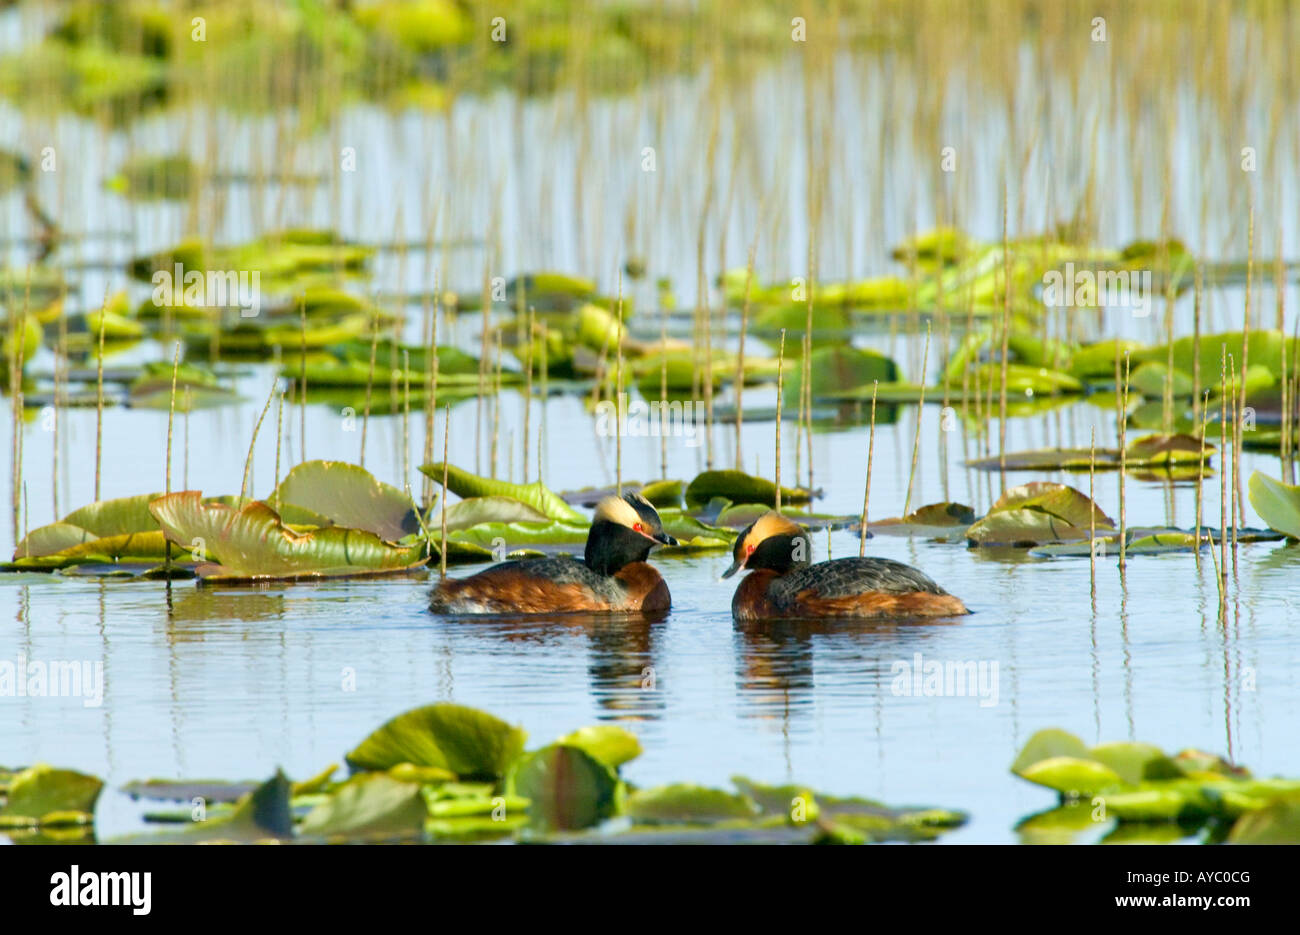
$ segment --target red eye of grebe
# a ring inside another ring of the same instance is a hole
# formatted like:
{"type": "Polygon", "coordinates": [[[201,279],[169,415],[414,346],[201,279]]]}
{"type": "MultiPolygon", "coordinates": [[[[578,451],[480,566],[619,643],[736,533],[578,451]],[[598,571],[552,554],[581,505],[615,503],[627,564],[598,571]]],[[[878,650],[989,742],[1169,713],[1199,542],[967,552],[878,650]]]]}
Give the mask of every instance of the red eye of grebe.
{"type": "Polygon", "coordinates": [[[752,554],[755,550],[755,546],[751,544],[746,546],[746,555],[752,554]]]}
{"type": "Polygon", "coordinates": [[[633,529],[638,532],[643,532],[643,528],[642,524],[638,522],[634,524],[633,529]]]}

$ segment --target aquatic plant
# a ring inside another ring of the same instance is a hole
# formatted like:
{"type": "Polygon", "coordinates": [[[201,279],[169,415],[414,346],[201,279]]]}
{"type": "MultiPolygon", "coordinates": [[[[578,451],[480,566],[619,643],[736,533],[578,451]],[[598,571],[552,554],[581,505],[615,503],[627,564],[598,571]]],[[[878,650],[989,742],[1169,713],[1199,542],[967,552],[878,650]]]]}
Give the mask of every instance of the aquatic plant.
{"type": "MultiPolygon", "coordinates": [[[[336,764],[304,782],[293,783],[279,771],[264,783],[153,781],[129,783],[121,790],[136,798],[187,802],[185,809],[149,809],[144,820],[176,829],[117,838],[132,843],[172,843],[282,841],[463,841],[506,838],[524,841],[651,841],[831,843],[932,840],[967,820],[963,812],[932,808],[892,808],[871,800],[820,795],[804,785],[769,786],[734,776],[736,792],[681,783],[639,789],[621,776],[621,768],[643,752],[636,735],[617,725],[585,726],[535,750],[525,750],[525,731],[482,711],[445,702],[406,711],[369,733],[345,758],[351,775],[335,781],[336,764]]],[[[102,783],[93,777],[44,766],[0,776],[9,800],[0,809],[0,834],[23,836],[63,824],[79,826],[78,840],[85,840],[102,783]]]]}
{"type": "Polygon", "coordinates": [[[1071,840],[1075,834],[1090,828],[1112,828],[1106,839],[1133,840],[1139,835],[1161,840],[1198,836],[1205,842],[1276,843],[1300,841],[1300,825],[1296,824],[1294,805],[1300,795],[1300,780],[1254,778],[1248,770],[1198,750],[1186,750],[1171,756],[1152,744],[1116,742],[1089,747],[1075,736],[1060,729],[1043,729],[1031,736],[1010,769],[1025,780],[1058,792],[1060,803],[1056,808],[1028,817],[1017,826],[1023,840],[1071,840]]]}

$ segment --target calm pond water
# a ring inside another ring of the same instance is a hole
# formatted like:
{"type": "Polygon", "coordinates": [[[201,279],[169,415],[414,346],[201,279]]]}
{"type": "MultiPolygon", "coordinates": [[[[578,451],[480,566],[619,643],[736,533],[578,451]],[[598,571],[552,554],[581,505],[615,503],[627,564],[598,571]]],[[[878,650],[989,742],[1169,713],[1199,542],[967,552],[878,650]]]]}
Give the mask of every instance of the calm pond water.
{"type": "MultiPolygon", "coordinates": [[[[1087,560],[990,557],[965,547],[877,535],[868,551],[916,564],[969,603],[974,615],[957,622],[920,625],[789,625],[753,631],[734,626],[728,609],[734,582],[718,580],[728,561],[723,555],[659,560],[674,595],[674,610],[662,622],[455,623],[426,613],[426,579],[242,588],[116,581],[0,581],[5,657],[103,661],[104,703],[89,709],[78,699],[4,699],[4,756],[11,763],[43,759],[94,771],[117,783],[147,777],[261,778],[279,765],[295,777],[315,774],[387,717],[418,704],[448,699],[485,708],[525,727],[534,742],[544,742],[585,723],[620,722],[640,735],[646,753],[626,769],[630,780],[723,783],[737,772],[768,781],[797,780],[831,792],[969,809],[972,823],[945,841],[1006,841],[1017,818],[1051,804],[1052,795],[1010,777],[1006,768],[1028,736],[1043,726],[1064,726],[1090,742],[1126,738],[1226,752],[1263,774],[1300,772],[1293,727],[1300,703],[1300,648],[1292,631],[1300,550],[1276,544],[1243,545],[1237,574],[1243,599],[1221,628],[1212,566],[1185,555],[1133,558],[1122,586],[1114,558],[1098,563],[1096,610],[1090,601],[1087,560]],[[925,661],[997,664],[997,679],[981,697],[909,697],[895,692],[895,663],[913,665],[917,653],[925,661]],[[355,671],[355,691],[344,690],[345,670],[355,671]]],[[[827,512],[859,511],[866,433],[852,429],[815,435],[815,472],[827,512]]],[[[577,402],[552,400],[549,429],[566,443],[553,446],[548,478],[605,482],[600,451],[577,402]]],[[[896,515],[906,495],[911,424],[878,429],[872,516],[896,515]]],[[[208,487],[237,474],[242,457],[217,412],[193,416],[192,439],[202,438],[200,459],[191,454],[191,484],[208,487]]],[[[1175,488],[1169,518],[1164,486],[1128,482],[1130,523],[1193,522],[1194,489],[1175,488]]],[[[334,434],[317,414],[308,428],[310,455],[345,457],[357,439],[334,434]]],[[[952,498],[985,506],[990,478],[949,465],[952,498]]],[[[132,470],[110,469],[105,491],[136,489],[162,465],[146,451],[132,470]]],[[[914,502],[942,499],[941,464],[928,458],[921,464],[914,502]]],[[[1013,421],[1008,434],[1016,446],[1041,440],[1047,417],[1013,421]]],[[[130,826],[133,807],[109,800],[101,808],[101,831],[130,826]]],[[[693,472],[698,452],[670,447],[672,474],[693,472]]],[[[658,461],[657,440],[646,453],[625,452],[630,474],[658,461]]],[[[841,530],[828,541],[834,555],[856,554],[857,538],[841,530]]],[[[747,450],[766,445],[771,425],[746,426],[747,450]]],[[[1098,476],[1098,501],[1117,503],[1116,477],[1098,476]]],[[[1079,406],[1082,425],[1108,420],[1101,411],[1079,406]]],[[[1206,516],[1217,516],[1216,485],[1207,485],[1206,516]]],[[[930,408],[922,433],[938,432],[938,410],[930,408]]],[[[452,414],[473,420],[472,402],[452,414]]]]}
{"type": "MultiPolygon", "coordinates": [[[[43,761],[102,774],[112,785],[146,777],[258,779],[280,766],[296,778],[316,774],[389,716],[440,699],[478,706],[525,727],[536,745],[588,723],[618,721],[640,735],[645,753],[624,770],[631,781],[725,783],[732,774],[903,803],[965,808],[972,820],[944,842],[1012,842],[1017,819],[1053,803],[1054,795],[1010,776],[1007,766],[1034,730],[1059,725],[1090,742],[1127,739],[1220,752],[1264,775],[1300,775],[1300,643],[1294,632],[1300,549],[1274,543],[1241,546],[1229,622],[1220,626],[1212,565],[1185,554],[1133,558],[1122,580],[1113,556],[1098,563],[1094,604],[1086,559],[1041,560],[879,535],[867,550],[917,565],[970,605],[972,617],[931,625],[789,625],[753,631],[732,624],[725,555],[658,559],[675,598],[672,613],[657,623],[451,623],[425,611],[429,578],[249,588],[0,575],[0,659],[84,660],[103,664],[103,704],[89,708],[78,699],[0,698],[0,763],[43,761]],[[912,697],[895,691],[895,664],[911,665],[921,660],[996,666],[995,691],[981,697],[912,697]]],[[[483,243],[500,233],[503,275],[547,267],[591,275],[612,291],[629,214],[652,276],[672,274],[683,308],[695,293],[695,233],[706,175],[698,170],[707,141],[708,76],[674,78],[637,95],[578,104],[568,95],[522,102],[504,93],[460,104],[450,118],[353,106],[280,169],[328,168],[337,146],[363,140],[362,171],[332,189],[280,197],[274,186],[249,185],[199,205],[211,237],[239,241],[284,224],[328,226],[359,240],[425,240],[432,211],[446,200],[439,235],[458,242],[436,260],[444,285],[475,290],[485,267],[483,243]],[[662,168],[652,182],[638,169],[645,138],[655,139],[662,168]]],[[[88,264],[70,301],[83,306],[126,284],[119,270],[127,257],[176,242],[194,219],[191,205],[131,205],[101,187],[101,175],[129,153],[184,145],[201,154],[215,136],[224,168],[246,170],[275,160],[276,121],[232,116],[204,107],[111,132],[73,117],[48,122],[0,105],[0,126],[11,144],[49,136],[64,154],[66,179],[37,181],[78,229],[109,234],[83,246],[88,264]]],[[[939,200],[925,172],[894,184],[919,158],[918,141],[897,126],[917,104],[918,63],[882,55],[837,59],[831,191],[818,265],[827,278],[890,272],[889,245],[933,221],[939,200]]],[[[1049,75],[1036,93],[1066,100],[1013,190],[1013,231],[1039,228],[1083,188],[1071,143],[1093,127],[1101,140],[1098,183],[1107,244],[1158,231],[1161,205],[1152,167],[1124,115],[1084,108],[1049,75]],[[1054,208],[1035,195],[1059,181],[1054,208]]],[[[716,170],[792,204],[805,187],[799,66],[787,62],[756,73],[736,93],[745,126],[773,145],[756,147],[728,123],[721,132],[716,170]]],[[[269,367],[246,366],[235,382],[247,401],[178,419],[173,485],[219,494],[237,491],[251,432],[272,381],[269,367]]],[[[1197,184],[1210,160],[1200,146],[1214,115],[1190,113],[1173,127],[1174,227],[1215,259],[1245,256],[1243,192],[1197,184]]],[[[962,186],[962,226],[986,240],[1000,237],[1003,137],[1023,141],[1033,126],[1007,127],[1001,103],[971,92],[960,133],[976,171],[962,186]]],[[[163,487],[167,413],[108,409],[104,423],[103,496],[114,498],[163,487]]],[[[545,481],[557,491],[614,482],[613,440],[598,437],[580,399],[559,396],[546,403],[545,481]]],[[[999,493],[999,477],[963,468],[980,443],[959,421],[942,456],[939,407],[926,406],[913,506],[950,499],[984,510],[999,493]]],[[[818,429],[812,441],[818,512],[855,515],[861,508],[868,432],[862,423],[818,429]]],[[[1115,440],[1114,406],[1079,403],[1008,422],[1007,450],[1115,440]]],[[[917,408],[910,405],[876,432],[871,517],[903,513],[917,408]]],[[[304,446],[296,410],[284,410],[284,469],[300,457],[358,460],[360,437],[330,408],[308,408],[304,446]]],[[[61,415],[60,513],[93,500],[94,410],[61,415]]],[[[799,209],[764,216],[758,266],[765,281],[804,269],[808,228],[799,209]]],[[[1128,480],[1129,524],[1192,526],[1195,489],[1128,480]]],[[[31,417],[22,425],[30,527],[52,520],[52,434],[31,417]]],[[[742,267],[761,207],[741,191],[729,216],[709,221],[709,250],[742,267]]],[[[402,420],[373,416],[365,465],[384,481],[401,484],[402,420]]],[[[369,287],[382,292],[428,289],[432,271],[416,251],[381,255],[369,287]]],[[[921,342],[913,326],[861,334],[854,343],[887,351],[912,375],[920,368],[921,342]]],[[[503,393],[501,476],[522,476],[520,396],[503,393]]],[[[1118,312],[1088,319],[1084,332],[1153,341],[1164,332],[1161,313],[1144,322],[1118,312]]],[[[1278,171],[1277,216],[1259,226],[1296,244],[1296,172],[1278,171]]],[[[772,476],[772,422],[746,422],[743,468],[772,476]]],[[[453,407],[451,461],[473,469],[476,404],[453,407]]],[[[626,440],[624,479],[659,477],[659,440],[626,440]]],[[[275,485],[274,411],[257,444],[252,488],[263,496],[275,485]]],[[[1206,330],[1240,326],[1241,290],[1216,290],[1208,297],[1206,330]]],[[[667,476],[689,478],[704,467],[704,450],[670,438],[667,476]]],[[[136,807],[116,796],[100,803],[101,834],[132,827],[136,807]]],[[[814,536],[819,555],[857,554],[853,533],[814,536]]],[[[21,200],[10,194],[0,205],[6,231],[27,231],[21,200]]],[[[1100,63],[1083,68],[1082,84],[1115,90],[1116,77],[1100,63]]],[[[715,464],[733,466],[732,426],[718,425],[715,464]]],[[[1098,475],[1096,500],[1115,515],[1118,478],[1098,475]]],[[[109,362],[170,358],[169,351],[147,343],[109,362]]],[[[1218,525],[1218,476],[1205,486],[1205,521],[1218,525]]],[[[793,482],[794,426],[786,425],[783,481],[793,482]]],[[[1012,478],[1062,480],[1087,491],[1087,475],[1036,473],[1012,478]]],[[[772,389],[747,391],[747,412],[773,406],[772,389]]],[[[1277,474],[1277,459],[1246,454],[1242,467],[1277,474]]],[[[459,323],[457,342],[476,348],[476,318],[459,323]]],[[[1191,332],[1190,296],[1175,311],[1178,334],[1191,332]]],[[[411,421],[412,463],[423,449],[422,417],[411,421]]],[[[1293,283],[1285,295],[1288,329],[1300,305],[1293,283]]],[[[647,286],[627,285],[649,309],[647,286]]],[[[657,333],[656,315],[633,325],[657,333]]],[[[50,369],[46,349],[32,367],[50,369]]]]}

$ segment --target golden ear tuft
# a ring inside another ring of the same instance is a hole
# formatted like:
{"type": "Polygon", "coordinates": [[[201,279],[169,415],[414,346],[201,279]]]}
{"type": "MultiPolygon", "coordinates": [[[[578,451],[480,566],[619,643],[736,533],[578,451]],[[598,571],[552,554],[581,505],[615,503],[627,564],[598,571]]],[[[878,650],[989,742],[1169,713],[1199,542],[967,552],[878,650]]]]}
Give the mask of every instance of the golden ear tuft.
{"type": "Polygon", "coordinates": [[[623,497],[609,496],[601,500],[597,505],[594,519],[598,521],[602,520],[611,522],[631,528],[641,521],[637,512],[623,497]]]}

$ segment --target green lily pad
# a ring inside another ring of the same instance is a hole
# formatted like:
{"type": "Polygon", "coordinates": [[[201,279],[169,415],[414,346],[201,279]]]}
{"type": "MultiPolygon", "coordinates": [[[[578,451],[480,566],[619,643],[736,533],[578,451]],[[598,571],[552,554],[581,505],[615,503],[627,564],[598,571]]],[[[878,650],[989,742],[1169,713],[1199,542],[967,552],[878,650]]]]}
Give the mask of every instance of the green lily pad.
{"type": "Polygon", "coordinates": [[[671,784],[636,791],[628,796],[624,810],[635,822],[651,824],[706,824],[729,820],[754,818],[758,813],[758,806],[749,796],[691,784],[671,784]]]}
{"type": "Polygon", "coordinates": [[[581,728],[559,739],[557,743],[580,748],[594,758],[608,766],[615,769],[640,755],[643,750],[636,735],[626,729],[612,725],[600,725],[581,728]]]}
{"type": "Polygon", "coordinates": [[[450,541],[472,544],[490,549],[503,542],[513,549],[523,545],[579,545],[586,542],[590,527],[555,521],[540,522],[518,522],[514,523],[482,522],[468,528],[448,532],[450,541]]]}
{"type": "Polygon", "coordinates": [[[1122,781],[1120,776],[1106,765],[1094,760],[1065,756],[1058,756],[1040,760],[1018,772],[1021,777],[1031,782],[1051,788],[1064,794],[1087,796],[1119,785],[1122,781]]]}
{"type": "Polygon", "coordinates": [[[678,507],[682,504],[685,493],[685,482],[681,480],[660,480],[646,485],[640,491],[642,496],[649,502],[657,508],[678,507]]]}
{"type": "Polygon", "coordinates": [[[1251,474],[1248,484],[1248,497],[1252,507],[1269,526],[1293,539],[1300,539],[1300,486],[1287,485],[1257,470],[1251,474]]]}
{"type": "Polygon", "coordinates": [[[99,537],[104,537],[144,531],[155,531],[160,527],[149,509],[151,503],[163,494],[155,493],[100,501],[80,508],[66,515],[60,522],[87,530],[99,537]]]}
{"type": "Polygon", "coordinates": [[[55,768],[45,764],[36,764],[15,775],[9,783],[5,804],[0,810],[0,817],[14,817],[30,819],[39,822],[51,813],[72,812],[88,815],[93,814],[95,805],[103,786],[102,781],[96,777],[71,770],[55,768]]]}
{"type": "MultiPolygon", "coordinates": [[[[167,560],[166,550],[167,540],[160,530],[132,533],[95,538],[51,554],[30,558],[18,558],[12,563],[14,567],[47,568],[64,568],[75,565],[126,563],[161,564],[167,560]]],[[[174,545],[171,557],[173,561],[189,561],[189,554],[186,549],[174,545]]]]}
{"type": "MultiPolygon", "coordinates": [[[[898,367],[889,357],[872,350],[842,346],[814,347],[809,360],[812,396],[815,400],[827,393],[871,385],[876,380],[885,383],[898,380],[898,367]]],[[[786,405],[796,403],[802,392],[802,368],[795,368],[785,386],[786,405]]]]}
{"type": "Polygon", "coordinates": [[[198,825],[194,831],[206,838],[244,840],[284,839],[293,836],[293,819],[290,801],[291,783],[278,769],[275,775],[239,800],[229,817],[210,820],[198,825]]]}
{"type": "Polygon", "coordinates": [[[544,524],[548,521],[545,515],[528,504],[508,496],[470,497],[448,506],[446,512],[446,525],[449,533],[477,526],[484,523],[501,524],[510,524],[522,522],[544,524]]]}
{"type": "Polygon", "coordinates": [[[14,558],[37,558],[56,554],[98,538],[95,534],[79,526],[64,522],[58,522],[37,528],[26,535],[15,549],[14,558]]]}
{"type": "Polygon", "coordinates": [[[614,769],[579,747],[558,743],[526,755],[513,766],[507,782],[507,791],[530,800],[530,817],[535,824],[551,830],[577,830],[589,827],[615,814],[617,810],[620,783],[614,769]]]}
{"type": "MultiPolygon", "coordinates": [[[[688,504],[706,504],[716,497],[722,497],[736,504],[756,503],[775,506],[776,485],[771,481],[734,470],[715,470],[703,472],[695,477],[686,489],[685,496],[688,504]]],[[[782,487],[782,504],[806,503],[812,499],[809,491],[782,487]]]]}
{"type": "Polygon", "coordinates": [[[498,778],[522,752],[525,736],[524,732],[489,714],[470,708],[448,703],[439,703],[411,710],[390,720],[363,740],[345,759],[353,770],[387,770],[401,763],[444,768],[461,777],[476,778],[498,778]]]}
{"type": "Polygon", "coordinates": [[[1011,772],[1022,776],[1024,770],[1041,761],[1056,757],[1074,757],[1084,759],[1089,758],[1090,754],[1088,748],[1077,736],[1056,728],[1048,728],[1036,732],[1026,743],[1011,766],[1011,772]]]}
{"type": "Polygon", "coordinates": [[[312,810],[303,821],[299,829],[301,834],[311,836],[346,836],[350,837],[413,834],[421,831],[428,812],[419,784],[399,781],[384,773],[367,773],[353,777],[332,792],[327,800],[312,810]]]}
{"type": "Polygon", "coordinates": [[[1167,385],[1172,381],[1172,396],[1179,399],[1190,397],[1194,391],[1191,374],[1178,370],[1171,371],[1165,363],[1157,361],[1146,361],[1131,371],[1129,381],[1130,392],[1138,394],[1149,399],[1163,399],[1167,385]]]}
{"type": "MultiPolygon", "coordinates": [[[[561,498],[538,481],[525,485],[481,477],[453,466],[446,466],[447,484],[450,491],[463,498],[495,496],[505,496],[521,502],[548,518],[569,523],[588,524],[587,518],[571,507],[561,498]]],[[[443,482],[444,466],[441,462],[420,466],[420,471],[439,484],[443,482]]]]}
{"type": "Polygon", "coordinates": [[[1245,813],[1235,822],[1228,836],[1228,844],[1300,844],[1300,795],[1277,800],[1259,809],[1245,813]]]}
{"type": "Polygon", "coordinates": [[[966,533],[968,541],[977,545],[1031,546],[1051,542],[1069,541],[1088,537],[1090,518],[1098,530],[1110,531],[1115,524],[1086,495],[1066,485],[1047,482],[1035,482],[1007,490],[984,517],[971,526],[966,533]]]}
{"type": "Polygon", "coordinates": [[[781,815],[792,821],[815,821],[821,812],[812,788],[793,784],[777,786],[768,785],[755,782],[743,776],[732,776],[732,782],[741,793],[755,802],[765,815],[781,815]],[[796,818],[796,809],[801,809],[801,813],[796,818]]]}

